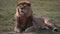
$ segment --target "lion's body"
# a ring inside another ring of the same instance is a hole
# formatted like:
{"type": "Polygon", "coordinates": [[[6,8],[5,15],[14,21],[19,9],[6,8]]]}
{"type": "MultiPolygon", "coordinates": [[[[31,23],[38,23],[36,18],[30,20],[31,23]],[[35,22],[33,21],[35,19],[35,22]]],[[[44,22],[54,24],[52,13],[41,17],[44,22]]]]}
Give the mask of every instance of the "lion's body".
{"type": "Polygon", "coordinates": [[[32,13],[31,3],[28,1],[20,1],[22,2],[18,2],[16,10],[15,19],[16,21],[14,31],[17,32],[22,32],[26,31],[24,32],[29,31],[35,30],[34,31],[36,30],[37,31],[42,28],[47,28],[45,27],[49,28],[49,27],[55,30],[57,28],[55,24],[51,22],[48,21],[51,21],[45,18],[44,20],[44,18],[36,19],[34,18],[33,20],[33,13],[32,15],[33,11],[32,13]]]}
{"type": "Polygon", "coordinates": [[[37,32],[36,31],[38,32],[42,29],[51,29],[53,31],[57,31],[58,29],[58,27],[56,27],[56,24],[52,22],[50,18],[35,18],[37,19],[34,18],[33,26],[30,27],[25,30],[25,32],[35,32],[33,31],[37,32]]]}

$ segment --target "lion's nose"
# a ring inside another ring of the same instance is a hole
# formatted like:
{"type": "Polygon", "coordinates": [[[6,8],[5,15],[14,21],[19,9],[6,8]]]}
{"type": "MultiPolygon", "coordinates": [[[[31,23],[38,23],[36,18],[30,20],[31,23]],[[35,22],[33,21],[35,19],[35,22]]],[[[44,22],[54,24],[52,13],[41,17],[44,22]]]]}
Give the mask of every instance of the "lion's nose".
{"type": "Polygon", "coordinates": [[[23,13],[24,13],[24,11],[20,11],[23,13]]]}

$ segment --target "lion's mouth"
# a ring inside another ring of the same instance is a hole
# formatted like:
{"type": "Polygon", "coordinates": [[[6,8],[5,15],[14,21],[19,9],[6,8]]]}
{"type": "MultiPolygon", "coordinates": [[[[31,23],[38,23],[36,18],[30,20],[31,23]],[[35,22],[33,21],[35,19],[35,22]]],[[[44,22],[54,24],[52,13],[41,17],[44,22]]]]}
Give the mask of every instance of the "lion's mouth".
{"type": "Polygon", "coordinates": [[[21,12],[24,13],[23,9],[21,12]]]}

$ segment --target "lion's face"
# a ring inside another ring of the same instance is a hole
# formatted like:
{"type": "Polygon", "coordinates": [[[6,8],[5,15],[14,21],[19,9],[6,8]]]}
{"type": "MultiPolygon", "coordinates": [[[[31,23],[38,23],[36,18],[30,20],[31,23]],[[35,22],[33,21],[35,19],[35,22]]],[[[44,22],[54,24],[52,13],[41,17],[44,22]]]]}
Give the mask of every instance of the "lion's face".
{"type": "Polygon", "coordinates": [[[20,3],[19,7],[19,11],[21,15],[25,15],[25,14],[29,13],[29,12],[31,8],[31,4],[29,3],[24,2],[20,3]]]}

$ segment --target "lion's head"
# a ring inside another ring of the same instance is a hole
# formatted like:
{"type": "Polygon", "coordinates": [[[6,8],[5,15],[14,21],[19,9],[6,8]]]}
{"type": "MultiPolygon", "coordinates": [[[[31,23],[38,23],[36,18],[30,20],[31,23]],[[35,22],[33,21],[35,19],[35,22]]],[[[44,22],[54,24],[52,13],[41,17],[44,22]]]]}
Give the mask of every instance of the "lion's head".
{"type": "Polygon", "coordinates": [[[18,5],[17,3],[18,9],[19,14],[24,15],[31,15],[31,10],[32,12],[31,7],[31,3],[28,1],[22,1],[18,3],[18,5]]]}

